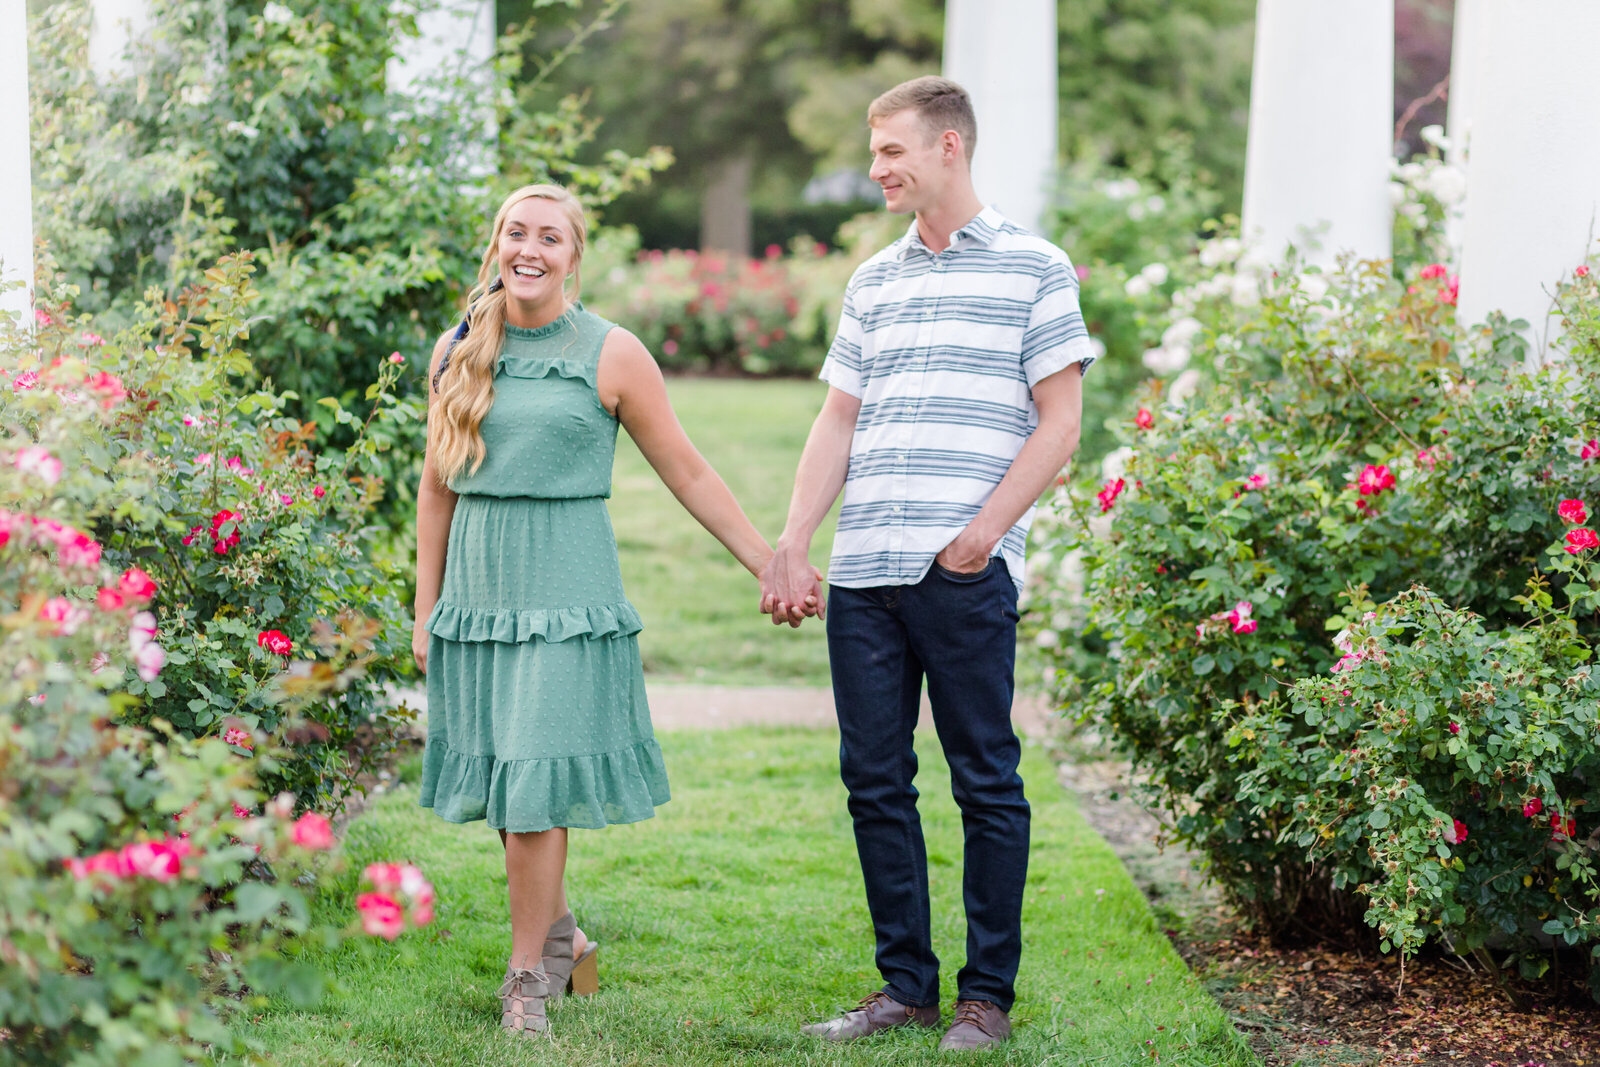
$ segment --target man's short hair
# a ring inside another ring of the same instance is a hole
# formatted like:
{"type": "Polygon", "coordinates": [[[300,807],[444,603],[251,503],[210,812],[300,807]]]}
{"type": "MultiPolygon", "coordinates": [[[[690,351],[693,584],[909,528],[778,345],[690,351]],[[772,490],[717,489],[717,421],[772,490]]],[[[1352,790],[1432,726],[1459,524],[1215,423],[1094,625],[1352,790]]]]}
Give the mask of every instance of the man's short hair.
{"type": "Polygon", "coordinates": [[[907,110],[915,110],[932,139],[947,130],[954,130],[960,135],[968,162],[972,160],[977,138],[976,119],[967,90],[955,82],[939,76],[929,75],[901,83],[876,98],[868,108],[868,123],[907,110]]]}

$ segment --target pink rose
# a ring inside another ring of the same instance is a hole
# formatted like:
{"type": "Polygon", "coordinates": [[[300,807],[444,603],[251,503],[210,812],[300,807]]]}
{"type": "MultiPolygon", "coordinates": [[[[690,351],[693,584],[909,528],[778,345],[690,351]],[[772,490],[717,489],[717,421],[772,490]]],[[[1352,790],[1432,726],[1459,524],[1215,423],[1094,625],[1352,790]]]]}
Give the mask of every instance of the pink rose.
{"type": "Polygon", "coordinates": [[[1358,477],[1357,484],[1360,494],[1364,496],[1376,494],[1393,487],[1395,483],[1394,475],[1386,465],[1374,465],[1368,464],[1362,471],[1358,477]]]}
{"type": "Polygon", "coordinates": [[[1419,278],[1426,280],[1429,279],[1445,277],[1448,271],[1445,265],[1438,263],[1433,263],[1422,268],[1419,272],[1419,278]]]}
{"type": "Polygon", "coordinates": [[[1437,290],[1437,299],[1440,303],[1444,303],[1453,306],[1457,305],[1459,294],[1459,278],[1452,274],[1448,279],[1447,284],[1437,290]]]}
{"type": "Polygon", "coordinates": [[[369,892],[359,896],[356,901],[356,907],[361,917],[362,928],[365,933],[393,941],[403,930],[403,913],[398,903],[388,896],[377,892],[369,892]]]}
{"type": "Polygon", "coordinates": [[[251,736],[248,732],[240,728],[235,727],[225,731],[222,738],[226,744],[243,748],[249,750],[253,750],[254,746],[251,736]]]}
{"type": "Polygon", "coordinates": [[[149,644],[154,640],[157,632],[157,622],[153,614],[146,611],[142,611],[135,614],[130,621],[129,638],[130,649],[135,652],[149,644]]]}
{"type": "Polygon", "coordinates": [[[1110,511],[1114,505],[1116,499],[1126,487],[1125,479],[1119,478],[1107,481],[1097,496],[1102,514],[1110,511]]]}
{"type": "Polygon", "coordinates": [[[1600,540],[1592,530],[1580,526],[1568,532],[1565,539],[1567,543],[1566,552],[1576,555],[1584,551],[1600,547],[1600,540]]]}
{"type": "Polygon", "coordinates": [[[169,840],[139,843],[127,846],[123,850],[128,869],[133,873],[164,883],[174,880],[181,872],[182,861],[192,850],[185,840],[169,840]]]}
{"type": "Polygon", "coordinates": [[[98,609],[104,612],[120,611],[126,606],[126,598],[119,590],[107,587],[98,590],[96,604],[98,609]]]}
{"type": "Polygon", "coordinates": [[[388,358],[388,362],[396,365],[403,364],[405,361],[404,357],[397,351],[391,353],[388,358]]]}
{"type": "Polygon", "coordinates": [[[1443,830],[1444,839],[1451,844],[1458,844],[1466,839],[1468,835],[1468,828],[1458,819],[1452,819],[1451,824],[1446,826],[1443,830]]]}
{"type": "Polygon", "coordinates": [[[320,500],[326,495],[326,491],[324,487],[320,485],[313,486],[312,494],[314,498],[320,500]]]}
{"type": "Polygon", "coordinates": [[[403,874],[402,865],[388,862],[376,862],[367,866],[362,874],[380,893],[395,894],[400,891],[403,874]]]}
{"type": "Polygon", "coordinates": [[[129,601],[147,602],[153,598],[157,590],[156,584],[148,574],[137,567],[131,567],[120,576],[118,589],[129,601]]]}
{"type": "Polygon", "coordinates": [[[1256,620],[1252,619],[1242,619],[1234,624],[1233,629],[1235,633],[1247,635],[1253,633],[1257,630],[1258,624],[1256,620]]]}
{"type": "Polygon", "coordinates": [[[104,344],[104,339],[99,335],[92,332],[84,331],[80,336],[77,342],[79,347],[95,347],[104,344]]]}
{"type": "Polygon", "coordinates": [[[1141,429],[1149,429],[1153,427],[1154,421],[1153,416],[1148,409],[1141,407],[1138,412],[1134,420],[1135,425],[1141,429]]]}
{"type": "Polygon", "coordinates": [[[74,531],[70,539],[60,544],[58,558],[61,565],[71,567],[75,566],[92,567],[99,565],[101,554],[101,546],[86,534],[74,531]]]}
{"type": "Polygon", "coordinates": [[[19,450],[13,457],[13,466],[24,474],[35,473],[48,485],[55,485],[60,479],[63,469],[61,460],[51,455],[47,448],[39,446],[31,446],[19,450]]]}
{"type": "Polygon", "coordinates": [[[1575,276],[1580,278],[1587,277],[1590,272],[1590,268],[1586,265],[1581,265],[1574,269],[1575,276]]]}
{"type": "Polygon", "coordinates": [[[90,615],[87,608],[64,597],[54,597],[45,602],[40,608],[39,617],[44,621],[54,625],[54,633],[58,636],[71,636],[90,615]]]}
{"type": "Polygon", "coordinates": [[[39,383],[40,379],[38,374],[31,371],[20,373],[13,381],[12,386],[14,393],[34,389],[39,383]]]}
{"type": "Polygon", "coordinates": [[[274,654],[288,656],[293,650],[293,642],[279,630],[274,629],[260,632],[258,636],[258,645],[264,649],[274,654]]]}
{"type": "Polygon", "coordinates": [[[53,324],[53,320],[51,316],[42,309],[35,309],[36,324],[42,327],[47,327],[53,324]]]}
{"type": "Polygon", "coordinates": [[[147,682],[155,680],[165,663],[166,659],[164,651],[159,645],[152,642],[144,645],[134,652],[134,657],[136,669],[141,679],[147,682]]]}
{"type": "Polygon", "coordinates": [[[101,404],[104,409],[109,410],[126,397],[127,393],[123,384],[117,376],[103,371],[86,380],[85,384],[90,391],[96,393],[101,399],[101,404]]]}
{"type": "Polygon", "coordinates": [[[1558,506],[1558,516],[1570,525],[1581,526],[1587,521],[1586,503],[1580,499],[1563,499],[1558,506]]]}
{"type": "Polygon", "coordinates": [[[309,850],[319,851],[332,848],[335,842],[331,824],[327,817],[311,812],[301,816],[291,827],[291,839],[294,844],[309,850]]]}
{"type": "Polygon", "coordinates": [[[195,464],[198,466],[207,466],[211,464],[214,458],[212,453],[206,452],[195,455],[195,464]]]}

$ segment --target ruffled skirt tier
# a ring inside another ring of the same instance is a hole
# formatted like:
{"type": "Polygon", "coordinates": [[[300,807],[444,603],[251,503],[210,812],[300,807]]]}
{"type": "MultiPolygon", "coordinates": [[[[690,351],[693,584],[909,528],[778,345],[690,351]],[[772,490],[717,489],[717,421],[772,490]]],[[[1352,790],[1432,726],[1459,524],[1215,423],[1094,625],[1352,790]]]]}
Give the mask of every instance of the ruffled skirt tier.
{"type": "Polygon", "coordinates": [[[652,734],[637,641],[641,620],[623,593],[613,534],[603,499],[550,500],[463,495],[457,499],[440,598],[429,620],[428,684],[429,727],[420,802],[453,823],[485,819],[493,828],[525,833],[559,826],[591,828],[646,819],[670,797],[662,756],[652,734]]]}

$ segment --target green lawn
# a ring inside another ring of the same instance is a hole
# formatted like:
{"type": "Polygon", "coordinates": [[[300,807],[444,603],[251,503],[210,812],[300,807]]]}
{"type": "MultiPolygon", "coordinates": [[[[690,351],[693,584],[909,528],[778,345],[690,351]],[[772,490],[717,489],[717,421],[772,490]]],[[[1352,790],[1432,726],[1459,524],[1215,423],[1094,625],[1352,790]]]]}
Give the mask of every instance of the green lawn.
{"type": "MultiPolygon", "coordinates": [[[[315,1011],[274,1004],[257,1015],[252,1032],[281,1065],[519,1065],[928,1064],[952,1062],[935,1052],[936,1033],[889,1032],[852,1046],[831,1046],[799,1035],[798,1027],[852,1002],[879,983],[871,961],[872,937],[836,764],[836,733],[768,728],[662,735],[676,797],[650,822],[573,835],[569,887],[580,922],[601,944],[601,994],[586,1001],[563,1001],[551,1010],[554,1042],[529,1042],[499,1033],[496,991],[509,946],[501,849],[488,828],[451,826],[415,806],[414,784],[383,797],[348,829],[348,871],[330,882],[320,904],[336,922],[353,918],[354,873],[372,859],[412,859],[433,878],[441,899],[436,924],[390,945],[364,939],[313,961],[339,985],[315,1011]]],[[[1015,1039],[982,1062],[1077,1065],[1159,1064],[1189,1067],[1243,1067],[1257,1063],[1173,951],[1111,849],[1085,824],[1040,748],[1024,753],[1034,825],[1015,1039]]],[[[918,746],[938,952],[945,963],[946,1018],[964,942],[960,889],[961,829],[936,741],[921,736],[918,746]]]]}
{"type": "MultiPolygon", "coordinates": [[[[625,588],[646,622],[639,642],[646,670],[654,676],[719,684],[829,684],[823,627],[811,622],[796,630],[775,628],[757,612],[758,592],[754,579],[675,501],[623,431],[619,440],[610,510],[617,537],[625,588]]],[[[774,542],[785,522],[796,465],[812,422],[826,394],[826,386],[814,380],[742,380],[675,378],[667,382],[672,402],[691,439],[729,485],[759,530],[774,542]]],[[[813,541],[813,562],[825,569],[834,526],[832,515],[813,541]]]]}

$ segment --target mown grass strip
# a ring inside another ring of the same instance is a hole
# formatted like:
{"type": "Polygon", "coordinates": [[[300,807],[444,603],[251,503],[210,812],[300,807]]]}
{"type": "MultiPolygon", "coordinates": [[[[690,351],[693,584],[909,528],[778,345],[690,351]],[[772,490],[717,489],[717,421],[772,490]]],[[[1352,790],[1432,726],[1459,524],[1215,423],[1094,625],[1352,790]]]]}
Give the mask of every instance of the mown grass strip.
{"type": "MultiPolygon", "coordinates": [[[[758,728],[662,735],[676,797],[651,822],[573,835],[569,887],[582,926],[601,943],[601,995],[552,1008],[553,1042],[526,1042],[499,1033],[496,993],[509,943],[501,852],[497,837],[483,826],[453,827],[417,807],[414,785],[383,796],[347,832],[348,870],[331,880],[320,906],[348,919],[360,866],[375,859],[411,858],[432,876],[441,897],[437,924],[391,945],[362,941],[313,958],[339,985],[315,1011],[274,1004],[251,1029],[281,1065],[496,1065],[934,1064],[951,1062],[936,1051],[937,1032],[887,1032],[852,1046],[830,1046],[799,1035],[799,1025],[826,1016],[880,984],[871,960],[872,936],[836,763],[836,735],[828,731],[758,728]]],[[[1041,749],[1029,747],[1023,764],[1035,816],[1015,1039],[979,1060],[1019,1064],[1149,1064],[1236,1067],[1257,1063],[1173,951],[1110,848],[1085,824],[1041,749]]],[[[946,1022],[965,943],[960,888],[961,828],[935,738],[918,735],[937,950],[944,962],[946,1022]]]]}

